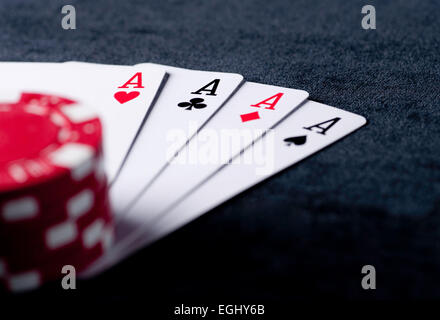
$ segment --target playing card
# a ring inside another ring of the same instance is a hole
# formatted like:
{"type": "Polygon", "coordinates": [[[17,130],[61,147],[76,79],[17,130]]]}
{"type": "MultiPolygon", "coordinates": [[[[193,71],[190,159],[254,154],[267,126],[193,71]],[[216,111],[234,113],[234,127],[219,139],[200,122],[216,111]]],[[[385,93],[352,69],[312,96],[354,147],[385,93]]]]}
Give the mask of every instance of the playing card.
{"type": "Polygon", "coordinates": [[[234,158],[232,162],[223,166],[183,200],[151,224],[147,224],[130,236],[131,241],[120,242],[101,266],[109,266],[138,249],[168,234],[238,194],[251,187],[337,141],[361,127],[366,123],[366,119],[361,116],[336,108],[308,100],[303,106],[270,131],[261,139],[242,153],[234,158]]]}
{"type": "MultiPolygon", "coordinates": [[[[265,130],[271,128],[303,102],[309,94],[304,91],[246,82],[241,88],[231,99],[198,133],[172,161],[161,174],[143,193],[140,197],[123,215],[125,227],[118,227],[117,237],[122,238],[129,236],[137,226],[152,223],[155,219],[168,210],[177,202],[189,194],[193,189],[240,152],[264,134],[265,130]]],[[[185,133],[174,129],[170,136],[178,138],[185,133]]],[[[175,142],[171,140],[171,146],[175,142]]]]}
{"type": "Polygon", "coordinates": [[[191,70],[154,64],[141,64],[136,67],[146,67],[168,73],[169,77],[167,82],[140,134],[116,181],[111,187],[110,196],[117,219],[123,214],[129,205],[160,173],[167,166],[167,160],[175,155],[197,131],[207,121],[217,112],[241,84],[243,77],[238,74],[191,70]],[[167,141],[170,133],[177,130],[183,132],[171,147],[167,141]]]}
{"type": "Polygon", "coordinates": [[[110,181],[115,177],[127,154],[141,126],[165,76],[165,72],[156,68],[152,68],[148,65],[142,66],[115,66],[75,62],[61,64],[53,63],[0,63],[0,89],[5,90],[26,91],[30,92],[34,91],[58,95],[78,101],[85,104],[94,109],[102,121],[104,132],[105,169],[110,181]]]}

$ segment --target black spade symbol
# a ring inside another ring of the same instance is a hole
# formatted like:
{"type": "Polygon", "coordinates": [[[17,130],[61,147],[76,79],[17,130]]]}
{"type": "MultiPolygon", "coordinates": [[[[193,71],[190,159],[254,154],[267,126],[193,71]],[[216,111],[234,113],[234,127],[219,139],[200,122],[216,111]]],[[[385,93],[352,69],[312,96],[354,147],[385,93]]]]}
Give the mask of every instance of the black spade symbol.
{"type": "Polygon", "coordinates": [[[292,144],[298,145],[302,145],[305,144],[306,140],[307,140],[307,136],[305,135],[303,136],[290,137],[285,139],[284,138],[284,142],[289,146],[292,144]]]}

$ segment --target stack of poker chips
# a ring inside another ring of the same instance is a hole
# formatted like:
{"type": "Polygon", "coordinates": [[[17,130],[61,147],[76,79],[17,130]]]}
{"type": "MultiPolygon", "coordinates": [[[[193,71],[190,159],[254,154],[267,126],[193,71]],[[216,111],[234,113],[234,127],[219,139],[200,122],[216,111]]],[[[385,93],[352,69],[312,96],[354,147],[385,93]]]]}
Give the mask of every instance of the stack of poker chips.
{"type": "Polygon", "coordinates": [[[0,282],[10,291],[16,292],[34,289],[46,282],[64,277],[63,268],[69,266],[74,267],[76,272],[80,272],[105,253],[111,244],[114,234],[112,217],[107,194],[107,183],[102,164],[102,130],[100,120],[90,109],[72,100],[51,95],[31,93],[22,93],[19,99],[11,103],[0,103],[0,282]]]}

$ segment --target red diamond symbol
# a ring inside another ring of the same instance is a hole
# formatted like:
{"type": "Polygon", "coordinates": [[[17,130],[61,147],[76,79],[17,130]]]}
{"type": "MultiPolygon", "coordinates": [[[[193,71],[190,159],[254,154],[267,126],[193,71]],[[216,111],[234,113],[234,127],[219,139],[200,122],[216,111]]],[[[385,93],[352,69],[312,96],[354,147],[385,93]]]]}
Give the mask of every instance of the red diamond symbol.
{"type": "Polygon", "coordinates": [[[254,112],[240,115],[242,122],[252,121],[253,120],[260,119],[258,111],[256,112],[254,112]]]}

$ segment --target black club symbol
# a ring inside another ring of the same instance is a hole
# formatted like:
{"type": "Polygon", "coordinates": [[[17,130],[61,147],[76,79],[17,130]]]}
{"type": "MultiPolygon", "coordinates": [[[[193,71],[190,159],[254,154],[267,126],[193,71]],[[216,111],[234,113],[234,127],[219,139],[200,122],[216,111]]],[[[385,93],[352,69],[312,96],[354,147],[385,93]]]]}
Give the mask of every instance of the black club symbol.
{"type": "Polygon", "coordinates": [[[203,103],[200,103],[204,101],[205,100],[201,98],[194,98],[189,101],[191,102],[182,102],[177,105],[182,108],[186,108],[186,110],[191,110],[193,107],[197,109],[201,109],[206,107],[207,105],[203,103]]]}

